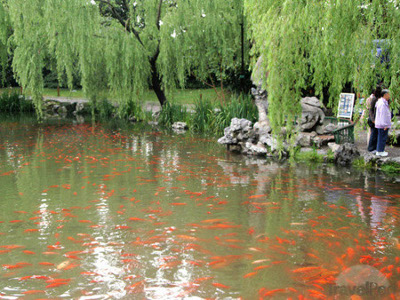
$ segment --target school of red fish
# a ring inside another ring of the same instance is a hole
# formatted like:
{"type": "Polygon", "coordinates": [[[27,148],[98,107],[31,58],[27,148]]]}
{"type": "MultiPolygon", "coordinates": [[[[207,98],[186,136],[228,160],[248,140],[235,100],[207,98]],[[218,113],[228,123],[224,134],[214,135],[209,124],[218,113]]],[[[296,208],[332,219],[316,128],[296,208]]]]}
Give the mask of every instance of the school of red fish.
{"type": "Polygon", "coordinates": [[[400,188],[379,175],[367,175],[355,170],[340,169],[330,166],[294,166],[232,156],[211,139],[170,134],[156,131],[94,124],[61,124],[33,125],[29,123],[3,121],[0,130],[0,299],[353,299],[400,299],[400,205],[400,188]],[[359,291],[337,287],[337,280],[354,266],[364,266],[364,273],[375,268],[382,274],[386,284],[383,292],[373,288],[359,291]]]}

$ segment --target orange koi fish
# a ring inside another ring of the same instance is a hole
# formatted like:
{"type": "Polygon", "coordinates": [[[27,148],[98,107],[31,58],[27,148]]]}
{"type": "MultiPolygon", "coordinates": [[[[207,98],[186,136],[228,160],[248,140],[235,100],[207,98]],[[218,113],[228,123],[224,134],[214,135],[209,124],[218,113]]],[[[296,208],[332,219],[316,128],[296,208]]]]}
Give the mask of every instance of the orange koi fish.
{"type": "Polygon", "coordinates": [[[220,283],[212,283],[213,286],[224,289],[228,289],[231,287],[220,283]]]}
{"type": "Polygon", "coordinates": [[[41,290],[30,290],[22,292],[22,294],[28,295],[32,294],[45,293],[45,291],[41,290]]]}

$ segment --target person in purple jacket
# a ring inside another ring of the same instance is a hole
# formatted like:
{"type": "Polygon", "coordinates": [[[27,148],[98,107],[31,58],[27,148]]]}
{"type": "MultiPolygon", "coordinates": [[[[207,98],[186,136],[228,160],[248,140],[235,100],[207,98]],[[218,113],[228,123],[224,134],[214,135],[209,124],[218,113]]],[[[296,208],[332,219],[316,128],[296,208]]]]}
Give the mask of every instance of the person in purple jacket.
{"type": "Polygon", "coordinates": [[[375,126],[378,130],[377,148],[376,156],[386,156],[389,154],[383,150],[385,150],[386,142],[388,137],[388,133],[391,126],[391,114],[389,106],[390,95],[389,90],[385,89],[382,92],[382,97],[377,101],[376,105],[375,126]]]}

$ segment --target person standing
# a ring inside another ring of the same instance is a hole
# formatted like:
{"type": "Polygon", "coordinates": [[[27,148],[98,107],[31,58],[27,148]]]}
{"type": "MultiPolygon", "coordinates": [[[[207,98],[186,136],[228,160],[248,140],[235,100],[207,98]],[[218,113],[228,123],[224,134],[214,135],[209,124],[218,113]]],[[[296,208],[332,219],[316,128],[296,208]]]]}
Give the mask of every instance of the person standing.
{"type": "Polygon", "coordinates": [[[388,155],[388,153],[384,151],[385,148],[389,130],[391,126],[391,114],[389,106],[390,95],[389,90],[382,90],[382,97],[378,100],[376,104],[375,127],[377,128],[378,132],[376,155],[384,157],[388,155]]]}
{"type": "Polygon", "coordinates": [[[367,106],[369,113],[368,122],[369,128],[370,126],[368,149],[369,152],[375,152],[377,148],[377,145],[378,131],[375,126],[375,122],[376,108],[375,108],[377,101],[381,95],[382,91],[380,86],[378,86],[373,92],[369,98],[367,98],[366,103],[366,108],[367,106]]]}

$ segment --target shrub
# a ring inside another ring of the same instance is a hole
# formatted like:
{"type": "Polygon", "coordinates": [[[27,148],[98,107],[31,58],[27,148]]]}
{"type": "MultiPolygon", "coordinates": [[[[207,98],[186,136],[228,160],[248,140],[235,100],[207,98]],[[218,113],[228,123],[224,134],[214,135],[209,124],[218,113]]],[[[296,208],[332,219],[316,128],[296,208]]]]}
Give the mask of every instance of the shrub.
{"type": "Polygon", "coordinates": [[[358,169],[365,170],[371,169],[375,166],[374,165],[372,162],[366,163],[364,159],[365,158],[360,157],[360,158],[354,160],[352,164],[354,165],[352,166],[358,169]]]}
{"type": "Polygon", "coordinates": [[[102,119],[107,119],[111,117],[115,110],[113,105],[106,99],[102,98],[104,99],[98,100],[100,101],[90,102],[90,103],[92,110],[92,114],[93,112],[95,116],[99,116],[102,119]]]}
{"type": "Polygon", "coordinates": [[[400,174],[400,164],[393,162],[389,162],[391,163],[386,163],[381,166],[381,170],[387,174],[390,175],[396,175],[400,174]]]}
{"type": "Polygon", "coordinates": [[[250,95],[243,95],[241,96],[232,97],[230,102],[224,105],[219,104],[219,111],[216,115],[215,126],[215,133],[219,134],[223,133],[224,129],[230,125],[231,119],[235,118],[243,118],[252,121],[254,124],[258,119],[258,111],[250,95]]]}
{"type": "Polygon", "coordinates": [[[201,99],[195,102],[195,112],[193,116],[190,121],[190,125],[191,130],[195,132],[206,133],[215,133],[215,125],[216,113],[213,106],[212,102],[208,100],[203,100],[201,99]]]}
{"type": "Polygon", "coordinates": [[[170,127],[171,127],[173,123],[178,122],[186,122],[188,119],[188,113],[186,107],[180,104],[176,104],[168,102],[163,105],[163,106],[158,119],[159,124],[163,126],[170,127]]]}
{"type": "Polygon", "coordinates": [[[14,91],[11,93],[3,92],[0,96],[0,110],[1,112],[12,113],[33,112],[35,111],[34,107],[33,102],[28,100],[23,96],[18,94],[18,93],[14,91]]]}

